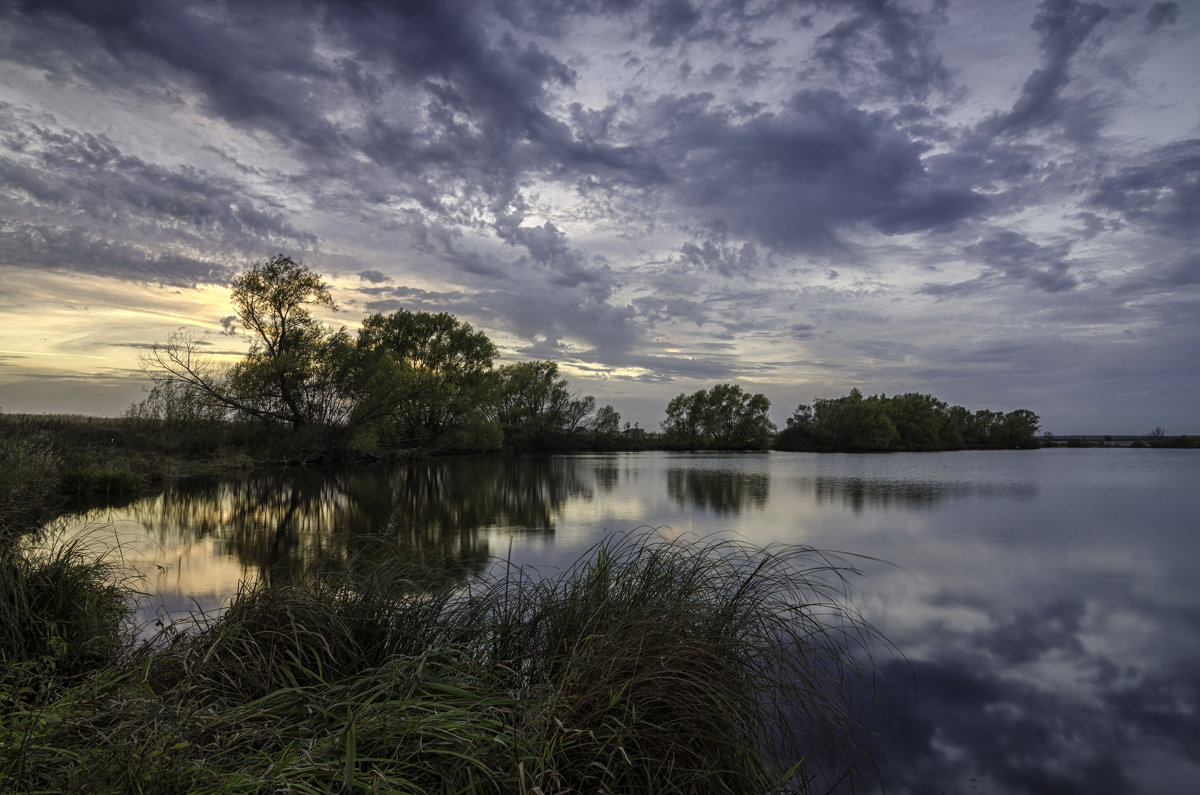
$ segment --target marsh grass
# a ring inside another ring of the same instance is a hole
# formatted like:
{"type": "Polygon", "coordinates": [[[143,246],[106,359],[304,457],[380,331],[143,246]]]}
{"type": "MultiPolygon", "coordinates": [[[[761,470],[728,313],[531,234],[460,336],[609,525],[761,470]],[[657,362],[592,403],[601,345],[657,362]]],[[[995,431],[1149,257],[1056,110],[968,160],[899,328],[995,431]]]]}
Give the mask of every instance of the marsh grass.
{"type": "Polygon", "coordinates": [[[115,659],[128,645],[128,620],[132,612],[130,583],[123,577],[112,547],[86,535],[68,540],[51,532],[42,537],[27,536],[0,549],[0,680],[36,680],[43,685],[87,674],[115,659]]]}
{"type": "Polygon", "coordinates": [[[492,575],[464,586],[432,585],[421,571],[383,554],[315,567],[297,579],[244,585],[221,616],[195,615],[185,630],[169,624],[152,640],[128,647],[118,663],[94,672],[32,708],[13,708],[10,696],[0,733],[0,789],[119,791],[326,792],[770,792],[815,790],[833,781],[870,774],[853,766],[864,743],[850,698],[874,675],[866,651],[877,636],[845,604],[846,565],[807,548],[760,549],[728,540],[667,540],[648,530],[606,539],[564,571],[550,574],[499,564],[492,575]]]}

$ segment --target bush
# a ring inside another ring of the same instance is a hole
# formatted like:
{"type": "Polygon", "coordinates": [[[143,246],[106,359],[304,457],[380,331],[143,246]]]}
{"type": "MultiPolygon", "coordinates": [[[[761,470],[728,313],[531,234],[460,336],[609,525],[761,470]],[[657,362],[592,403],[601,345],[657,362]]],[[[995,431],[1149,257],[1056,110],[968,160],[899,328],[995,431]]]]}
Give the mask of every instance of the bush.
{"type": "Polygon", "coordinates": [[[0,555],[0,670],[7,670],[12,677],[23,671],[48,681],[79,676],[111,662],[127,643],[132,591],[116,578],[117,568],[108,551],[100,551],[83,539],[40,541],[28,536],[19,543],[6,547],[0,555]]]}

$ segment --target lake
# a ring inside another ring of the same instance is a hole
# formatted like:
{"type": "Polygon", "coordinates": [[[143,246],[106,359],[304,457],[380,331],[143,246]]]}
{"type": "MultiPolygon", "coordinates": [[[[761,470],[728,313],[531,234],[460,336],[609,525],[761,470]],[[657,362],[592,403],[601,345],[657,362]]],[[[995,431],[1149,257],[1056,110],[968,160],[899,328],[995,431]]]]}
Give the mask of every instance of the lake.
{"type": "Polygon", "coordinates": [[[258,471],[239,478],[183,482],[157,497],[76,517],[72,527],[121,541],[125,556],[146,575],[147,621],[219,609],[243,578],[288,576],[319,556],[351,556],[382,534],[394,540],[401,554],[428,560],[449,581],[485,572],[497,555],[544,569],[566,566],[607,534],[650,525],[665,534],[726,534],[760,544],[787,543],[845,552],[863,574],[852,582],[853,606],[904,653],[878,656],[887,696],[864,717],[881,742],[878,754],[888,792],[1069,793],[1200,793],[1200,525],[1200,452],[1187,450],[1049,449],[876,455],[648,453],[521,458],[450,458],[344,471],[258,471]]]}

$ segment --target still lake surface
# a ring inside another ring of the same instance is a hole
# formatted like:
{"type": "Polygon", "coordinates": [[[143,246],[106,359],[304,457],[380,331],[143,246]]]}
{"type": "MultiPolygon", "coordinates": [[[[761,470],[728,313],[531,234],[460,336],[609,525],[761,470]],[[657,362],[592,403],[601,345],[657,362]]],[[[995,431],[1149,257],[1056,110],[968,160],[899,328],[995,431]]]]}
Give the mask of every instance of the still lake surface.
{"type": "Polygon", "coordinates": [[[863,573],[852,582],[852,604],[905,654],[879,656],[887,699],[864,716],[880,740],[879,757],[889,793],[1195,793],[1200,785],[1200,452],[1187,450],[1049,450],[870,455],[646,453],[525,458],[450,458],[344,471],[261,471],[237,478],[182,483],[157,497],[72,518],[75,528],[120,541],[127,558],[146,574],[147,620],[220,608],[244,578],[288,575],[318,556],[353,554],[382,534],[394,540],[400,553],[435,560],[450,580],[483,573],[497,555],[542,568],[566,567],[607,534],[649,526],[667,534],[727,535],[759,544],[801,544],[878,559],[850,559],[863,573]]]}

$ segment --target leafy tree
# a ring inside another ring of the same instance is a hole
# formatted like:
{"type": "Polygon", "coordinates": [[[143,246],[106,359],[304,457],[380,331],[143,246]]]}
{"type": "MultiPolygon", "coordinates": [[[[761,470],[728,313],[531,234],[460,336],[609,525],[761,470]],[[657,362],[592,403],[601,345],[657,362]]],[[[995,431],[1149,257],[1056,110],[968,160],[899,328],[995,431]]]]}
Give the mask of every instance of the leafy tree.
{"type": "MultiPolygon", "coordinates": [[[[452,435],[461,439],[460,430],[480,424],[482,407],[490,398],[492,361],[498,352],[489,337],[447,313],[436,314],[401,310],[389,315],[375,314],[365,319],[357,339],[355,388],[357,422],[376,422],[386,425],[394,437],[446,446],[452,435]]],[[[475,449],[479,438],[469,446],[475,449]]]]}
{"type": "Polygon", "coordinates": [[[621,415],[610,405],[606,405],[597,410],[591,424],[591,430],[599,436],[606,436],[619,437],[621,433],[621,415]]]}
{"type": "Polygon", "coordinates": [[[623,439],[621,429],[621,415],[610,405],[605,405],[597,409],[591,420],[589,428],[591,446],[598,450],[609,450],[614,449],[620,445],[623,439]]]}
{"type": "Polygon", "coordinates": [[[1013,449],[1032,449],[1040,446],[1037,437],[1037,433],[1040,423],[1040,418],[1034,412],[1024,409],[1019,409],[1006,413],[1000,427],[1000,432],[996,442],[1001,446],[1013,449]]]}
{"type": "Polygon", "coordinates": [[[496,371],[496,383],[491,411],[492,418],[503,429],[505,445],[515,449],[549,449],[567,447],[574,436],[586,427],[595,407],[594,397],[577,397],[569,389],[567,380],[559,375],[557,363],[552,361],[532,361],[503,366],[496,371]]]}
{"type": "Polygon", "coordinates": [[[895,450],[951,450],[966,447],[1038,447],[1036,433],[1039,421],[1037,415],[1027,410],[1018,410],[1007,414],[986,410],[971,412],[960,406],[950,406],[930,395],[911,393],[888,397],[881,395],[865,397],[855,388],[846,396],[829,399],[816,399],[812,405],[800,405],[776,439],[776,447],[789,450],[884,451],[895,450]]]}
{"type": "Polygon", "coordinates": [[[776,428],[768,416],[770,401],[762,394],[747,394],[736,384],[719,384],[708,390],[700,390],[690,395],[680,394],[669,402],[662,426],[667,440],[674,444],[691,449],[766,449],[776,428]]]}
{"type": "Polygon", "coordinates": [[[227,407],[231,412],[290,425],[294,430],[309,425],[334,425],[344,420],[350,407],[342,398],[337,381],[349,342],[344,332],[335,332],[314,318],[308,307],[336,308],[329,290],[317,273],[288,257],[280,255],[256,264],[231,282],[232,300],[238,320],[253,337],[248,356],[230,368],[217,367],[202,351],[200,340],[186,335],[173,335],[165,344],[155,345],[143,364],[157,384],[172,382],[180,389],[227,407]]]}

